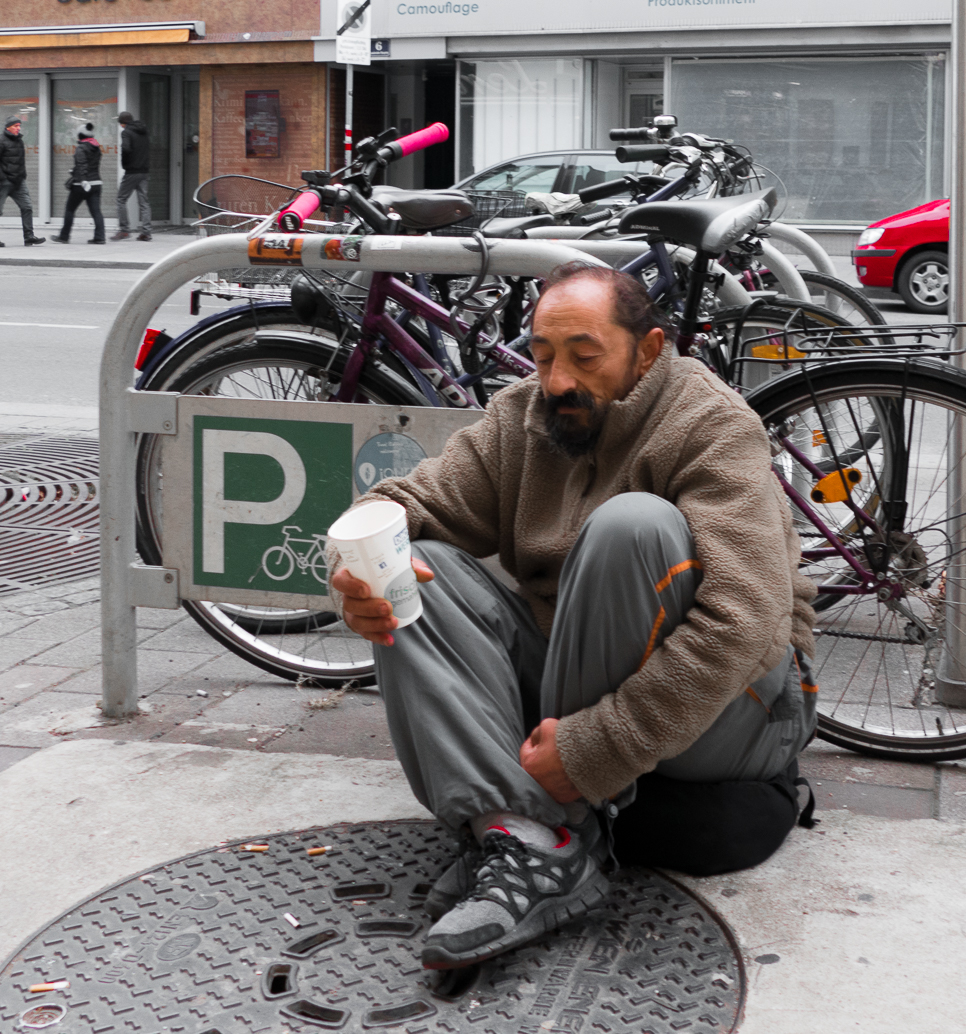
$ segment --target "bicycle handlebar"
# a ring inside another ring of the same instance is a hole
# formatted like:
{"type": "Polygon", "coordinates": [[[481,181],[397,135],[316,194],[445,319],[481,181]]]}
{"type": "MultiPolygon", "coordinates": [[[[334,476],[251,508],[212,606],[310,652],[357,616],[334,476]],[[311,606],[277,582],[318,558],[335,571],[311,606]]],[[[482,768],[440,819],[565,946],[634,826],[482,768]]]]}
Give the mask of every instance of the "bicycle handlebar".
{"type": "Polygon", "coordinates": [[[438,122],[391,142],[379,150],[379,156],[387,161],[395,161],[414,152],[446,141],[449,137],[449,130],[445,124],[438,122]]]}
{"type": "Polygon", "coordinates": [[[608,138],[612,141],[632,141],[647,140],[651,138],[655,131],[647,127],[643,128],[610,129],[608,138]]]}
{"type": "MultiPolygon", "coordinates": [[[[278,226],[286,232],[298,232],[316,209],[338,203],[347,204],[354,213],[362,218],[379,233],[387,233],[393,230],[392,222],[359,192],[346,186],[314,186],[303,191],[292,202],[279,212],[278,226]],[[338,196],[339,191],[345,193],[343,197],[338,196]]],[[[417,151],[449,139],[449,130],[445,124],[437,122],[420,130],[388,143],[375,151],[375,159],[370,159],[362,169],[367,181],[379,163],[390,163],[417,151]]],[[[303,178],[308,179],[310,174],[303,172],[303,178]]]]}
{"type": "Polygon", "coordinates": [[[623,177],[619,179],[607,181],[585,188],[577,192],[577,195],[584,204],[590,203],[624,193],[629,193],[636,185],[630,177],[623,177]]]}
{"type": "Polygon", "coordinates": [[[618,147],[615,152],[618,162],[623,163],[642,161],[648,161],[663,164],[670,160],[670,150],[666,145],[648,144],[650,145],[626,146],[618,147]]]}
{"type": "Polygon", "coordinates": [[[320,197],[317,191],[310,189],[301,193],[285,208],[280,211],[278,219],[279,227],[288,232],[296,232],[301,229],[303,224],[316,210],[320,204],[320,197]]]}

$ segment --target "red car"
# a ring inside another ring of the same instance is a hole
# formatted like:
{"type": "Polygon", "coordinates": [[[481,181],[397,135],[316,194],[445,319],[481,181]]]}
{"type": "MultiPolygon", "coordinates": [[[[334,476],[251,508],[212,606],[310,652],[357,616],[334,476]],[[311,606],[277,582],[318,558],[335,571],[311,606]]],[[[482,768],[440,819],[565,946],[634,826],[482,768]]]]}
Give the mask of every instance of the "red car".
{"type": "Polygon", "coordinates": [[[948,247],[950,208],[950,200],[936,200],[871,224],[861,235],[856,249],[851,252],[859,280],[864,286],[896,290],[910,309],[918,313],[939,314],[947,312],[949,289],[948,247]]]}

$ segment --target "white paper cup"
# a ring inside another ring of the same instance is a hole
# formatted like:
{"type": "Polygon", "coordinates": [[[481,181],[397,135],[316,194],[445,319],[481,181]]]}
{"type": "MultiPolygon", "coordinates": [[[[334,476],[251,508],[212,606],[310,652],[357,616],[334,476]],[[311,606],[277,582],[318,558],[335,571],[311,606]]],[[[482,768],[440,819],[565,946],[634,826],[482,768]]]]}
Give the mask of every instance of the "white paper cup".
{"type": "Polygon", "coordinates": [[[373,596],[386,598],[393,606],[393,613],[400,629],[420,618],[423,609],[417,581],[411,562],[411,551],[405,507],[390,500],[372,501],[346,513],[329,528],[328,539],[336,545],[350,574],[368,584],[373,596]]]}

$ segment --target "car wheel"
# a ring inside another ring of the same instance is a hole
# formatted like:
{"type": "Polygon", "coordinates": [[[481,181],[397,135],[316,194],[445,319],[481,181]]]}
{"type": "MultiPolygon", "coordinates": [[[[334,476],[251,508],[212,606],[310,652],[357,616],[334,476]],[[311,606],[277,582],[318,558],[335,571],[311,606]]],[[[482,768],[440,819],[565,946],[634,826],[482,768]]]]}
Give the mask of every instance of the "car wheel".
{"type": "Polygon", "coordinates": [[[927,314],[943,314],[947,312],[949,296],[949,263],[947,251],[931,250],[917,253],[902,266],[897,279],[897,289],[908,307],[915,312],[927,314]]]}

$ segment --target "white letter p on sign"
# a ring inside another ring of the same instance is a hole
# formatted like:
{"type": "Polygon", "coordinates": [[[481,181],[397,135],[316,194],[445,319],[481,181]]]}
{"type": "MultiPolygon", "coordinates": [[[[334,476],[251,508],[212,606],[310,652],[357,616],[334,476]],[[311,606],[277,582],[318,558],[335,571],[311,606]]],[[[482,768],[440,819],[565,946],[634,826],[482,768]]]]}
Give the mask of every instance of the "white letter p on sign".
{"type": "Polygon", "coordinates": [[[257,525],[278,524],[292,515],[302,503],[306,488],[306,474],[304,465],[296,449],[281,437],[266,432],[238,431],[204,428],[203,433],[202,458],[202,567],[205,572],[223,574],[225,569],[224,542],[224,527],[226,523],[257,525]],[[228,500],[224,499],[224,458],[226,453],[269,456],[278,462],[284,474],[284,486],[280,496],[269,501],[228,500]]]}

